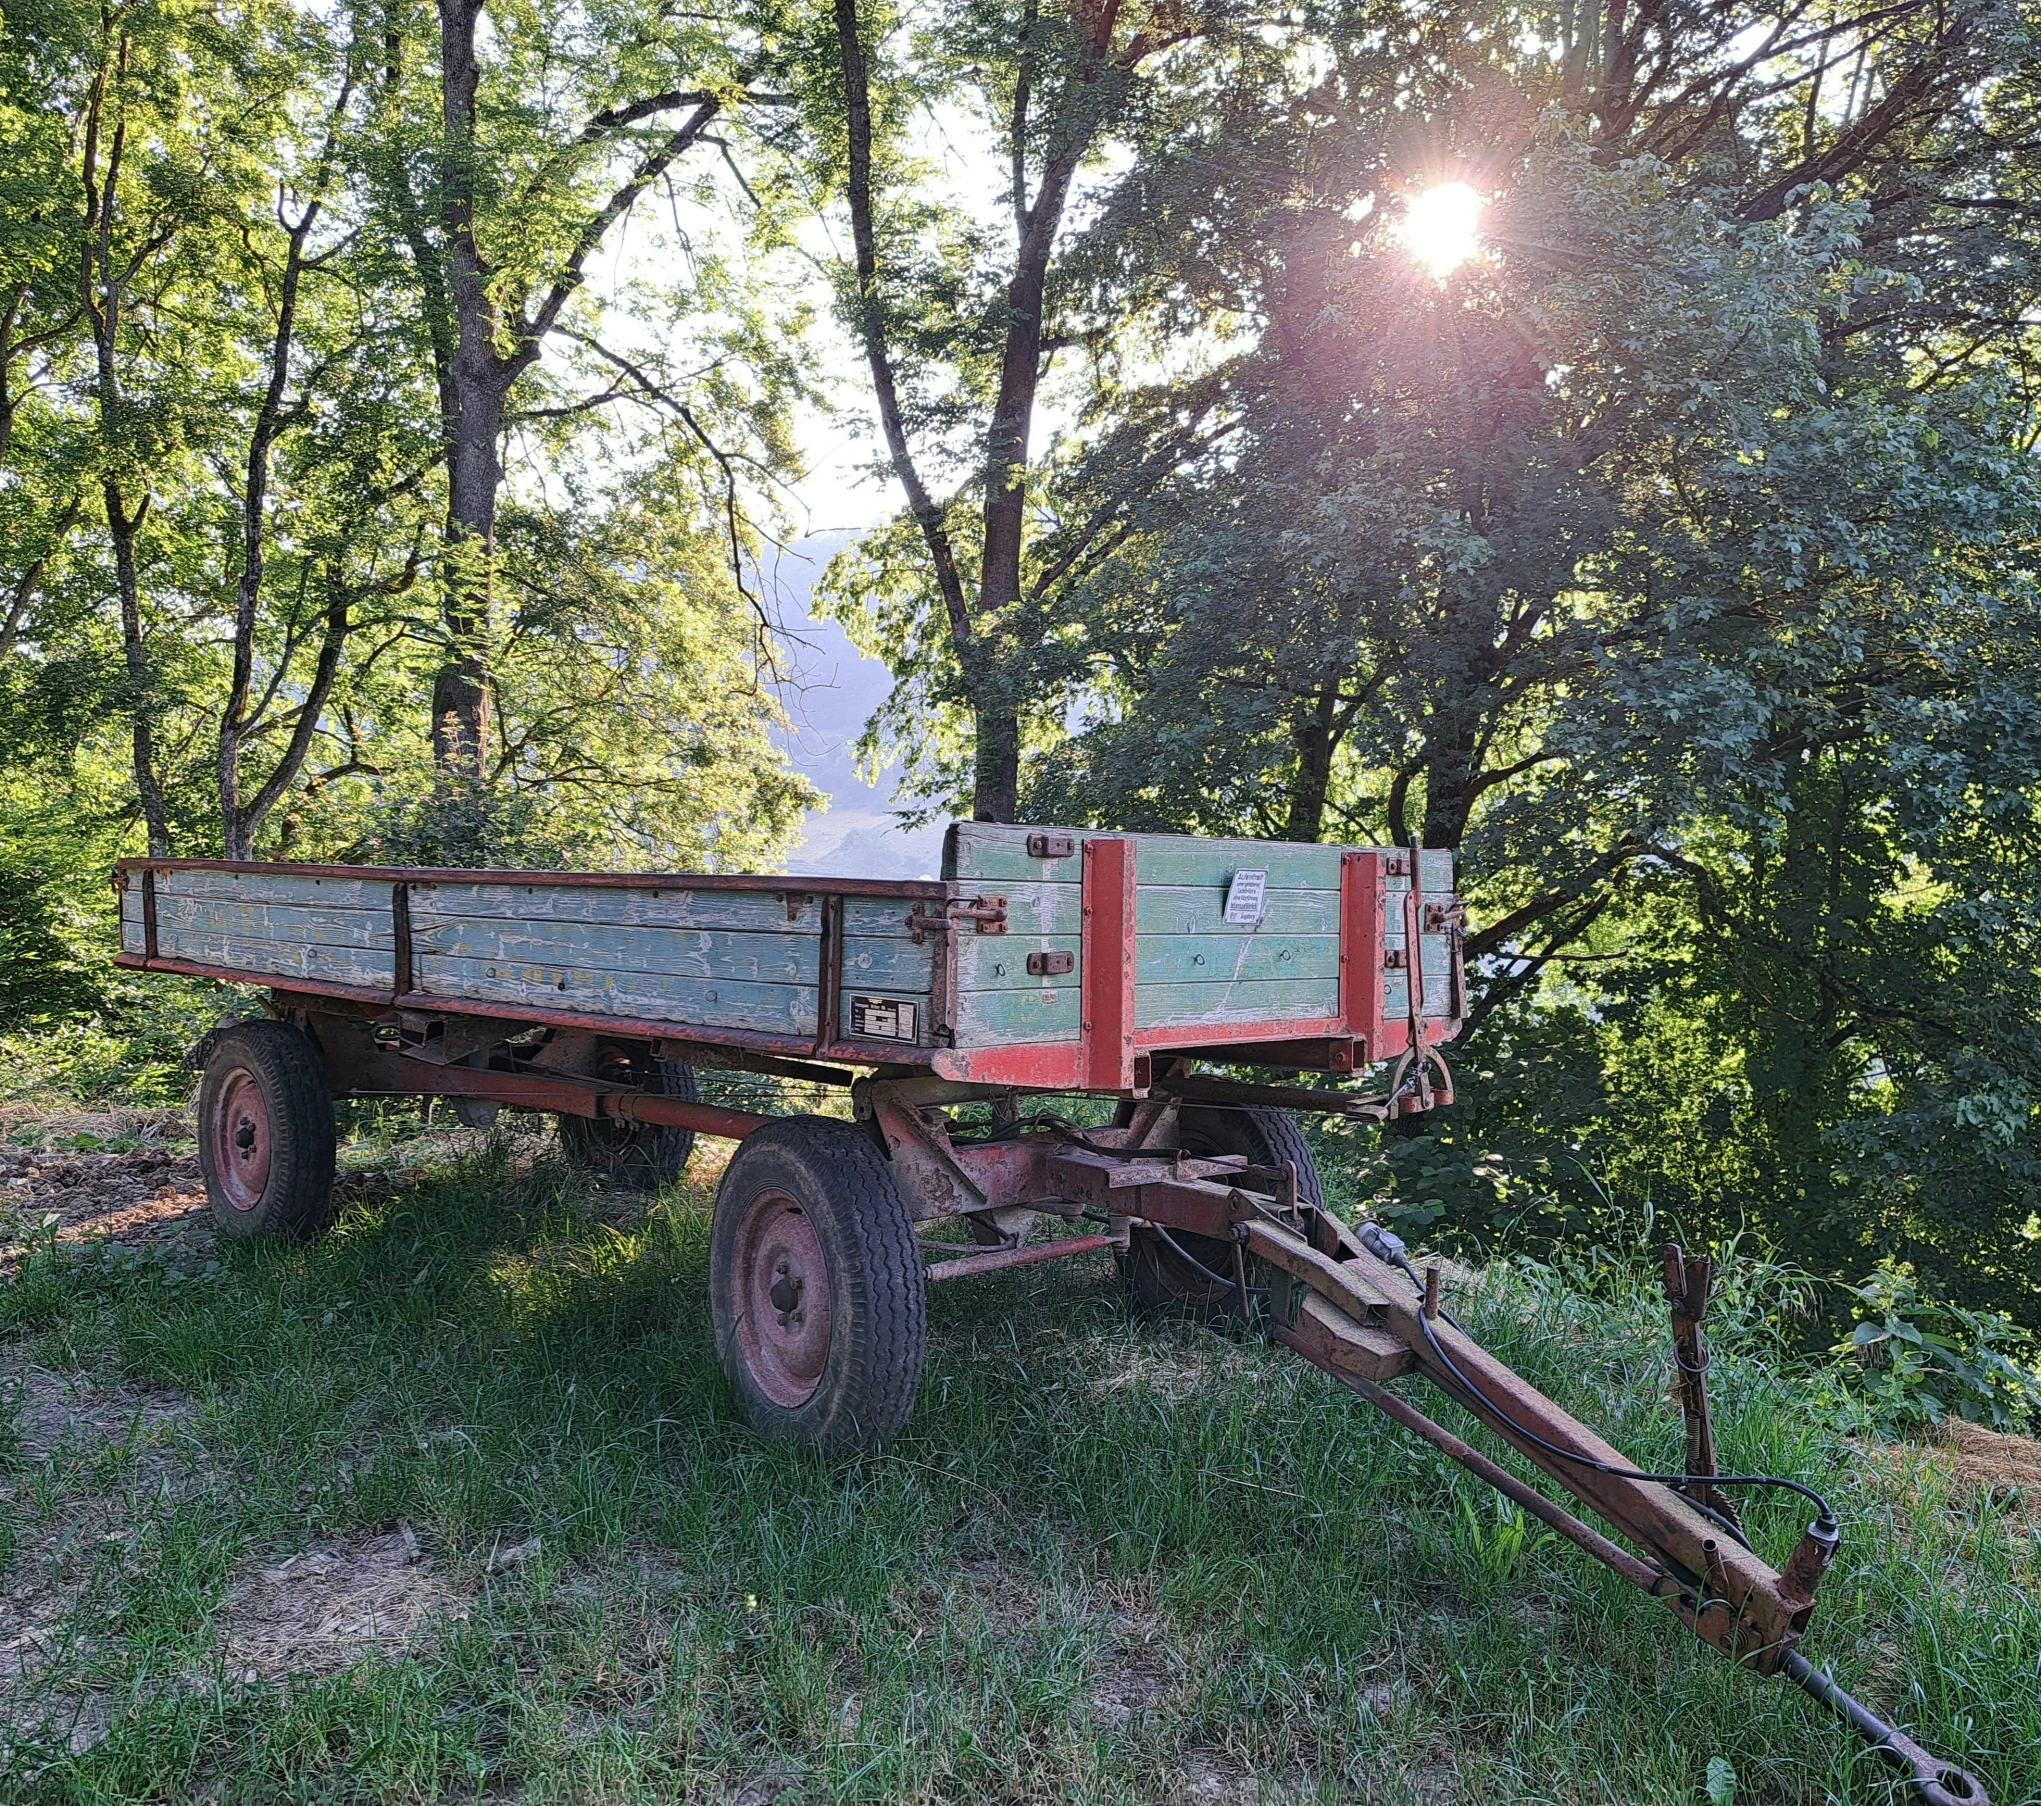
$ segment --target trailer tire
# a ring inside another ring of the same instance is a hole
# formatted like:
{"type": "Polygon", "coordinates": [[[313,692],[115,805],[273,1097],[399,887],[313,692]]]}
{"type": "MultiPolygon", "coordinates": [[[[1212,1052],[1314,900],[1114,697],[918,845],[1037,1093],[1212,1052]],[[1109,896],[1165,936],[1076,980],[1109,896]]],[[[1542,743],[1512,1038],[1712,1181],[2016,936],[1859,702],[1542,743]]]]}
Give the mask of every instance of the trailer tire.
{"type": "Polygon", "coordinates": [[[324,1229],[332,1219],[335,1136],[332,1104],[318,1050],[307,1034],[279,1020],[259,1019],[236,1024],[217,1035],[208,1054],[198,1096],[198,1154],[213,1219],[219,1232],[236,1240],[260,1237],[309,1239],[324,1229]]]}
{"type": "MultiPolygon", "coordinates": [[[[1233,1250],[1223,1239],[1139,1228],[1131,1231],[1127,1253],[1118,1257],[1121,1272],[1138,1311],[1156,1317],[1186,1317],[1203,1323],[1238,1323],[1246,1314],[1233,1278],[1233,1250]]],[[[1300,1204],[1323,1206],[1322,1187],[1314,1155],[1291,1113],[1274,1107],[1202,1107],[1181,1108],[1178,1119],[1179,1144],[1189,1154],[1241,1155],[1257,1166],[1294,1165],[1300,1204]]]]}
{"type": "Polygon", "coordinates": [[[836,1452],[868,1447],[900,1431],[913,1411],[926,1354],[926,1280],[915,1225],[887,1160],[867,1132],[853,1124],[813,1116],[777,1120],[741,1142],[717,1192],[710,1251],[711,1316],[716,1345],[740,1409],[760,1434],[836,1452]]]}
{"type": "MultiPolygon", "coordinates": [[[[561,1114],[557,1119],[562,1150],[571,1162],[628,1189],[653,1191],[683,1175],[697,1139],[693,1130],[561,1114]]],[[[605,1047],[598,1058],[594,1076],[612,1082],[628,1084],[688,1102],[698,1102],[698,1088],[693,1068],[632,1050],[605,1047]]]]}

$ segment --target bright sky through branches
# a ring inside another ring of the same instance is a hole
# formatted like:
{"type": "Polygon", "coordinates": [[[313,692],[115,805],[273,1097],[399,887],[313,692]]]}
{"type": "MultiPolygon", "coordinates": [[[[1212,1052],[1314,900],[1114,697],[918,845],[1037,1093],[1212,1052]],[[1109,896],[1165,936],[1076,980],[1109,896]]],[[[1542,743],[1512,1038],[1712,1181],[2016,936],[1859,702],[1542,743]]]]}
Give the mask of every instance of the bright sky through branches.
{"type": "Polygon", "coordinates": [[[1456,181],[1428,189],[1413,197],[1407,208],[1401,234],[1408,249],[1438,277],[1444,278],[1479,249],[1478,223],[1483,207],[1482,199],[1468,184],[1456,181]]]}

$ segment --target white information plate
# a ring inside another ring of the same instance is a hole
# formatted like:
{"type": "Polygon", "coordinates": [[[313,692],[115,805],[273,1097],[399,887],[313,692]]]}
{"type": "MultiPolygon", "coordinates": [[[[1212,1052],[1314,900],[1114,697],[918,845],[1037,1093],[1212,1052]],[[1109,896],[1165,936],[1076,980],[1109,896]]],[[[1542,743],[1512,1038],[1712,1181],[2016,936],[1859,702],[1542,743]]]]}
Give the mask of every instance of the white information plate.
{"type": "Polygon", "coordinates": [[[1225,924],[1233,926],[1254,926],[1262,919],[1268,876],[1266,870],[1239,870],[1234,873],[1229,884],[1224,913],[1225,924]]]}
{"type": "Polygon", "coordinates": [[[853,1038],[860,1038],[914,1042],[917,1038],[918,1009],[914,1002],[853,994],[850,1000],[851,1031],[853,1038]]]}

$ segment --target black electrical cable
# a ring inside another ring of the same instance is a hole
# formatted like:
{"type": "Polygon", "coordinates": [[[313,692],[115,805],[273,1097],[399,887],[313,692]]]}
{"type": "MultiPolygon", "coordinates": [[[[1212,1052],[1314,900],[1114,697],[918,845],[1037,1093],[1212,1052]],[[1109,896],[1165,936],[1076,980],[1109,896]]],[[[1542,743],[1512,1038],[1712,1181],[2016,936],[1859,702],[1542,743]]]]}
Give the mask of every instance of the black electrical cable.
{"type": "MultiPolygon", "coordinates": [[[[1236,1279],[1222,1275],[1206,1266],[1185,1248],[1168,1229],[1158,1224],[1149,1224],[1150,1229],[1183,1261],[1213,1283],[1233,1292],[1241,1292],[1243,1288],[1236,1279]]],[[[1269,1288],[1248,1286],[1243,1290],[1250,1296],[1266,1296],[1269,1288]]]]}
{"type": "MultiPolygon", "coordinates": [[[[1467,1378],[1441,1343],[1422,1309],[1418,1321],[1432,1352],[1475,1407],[1501,1422],[1516,1436],[1566,1462],[1612,1477],[1650,1482],[1684,1488],[1696,1486],[1771,1488],[1800,1494],[1814,1503],[1820,1522],[1832,1530],[1838,1522],[1828,1502],[1812,1488],[1783,1477],[1764,1475],[1704,1475],[1656,1473],[1616,1466],[1577,1453],[1550,1442],[1515,1421],[1467,1378]]],[[[1370,1251],[1400,1267],[1423,1295],[1425,1286],[1408,1260],[1399,1241],[1369,1224],[1363,1238],[1370,1251]]],[[[1731,1533],[1748,1549],[1750,1543],[1727,1519],[1691,1498],[1688,1502],[1731,1533]]]]}

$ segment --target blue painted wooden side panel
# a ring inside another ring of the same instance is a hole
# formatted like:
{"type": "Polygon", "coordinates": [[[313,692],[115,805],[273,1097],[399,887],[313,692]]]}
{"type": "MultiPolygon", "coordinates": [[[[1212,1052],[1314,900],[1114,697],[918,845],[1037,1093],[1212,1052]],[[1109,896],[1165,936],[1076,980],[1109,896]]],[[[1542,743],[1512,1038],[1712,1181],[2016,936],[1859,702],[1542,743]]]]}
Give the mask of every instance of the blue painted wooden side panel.
{"type": "Polygon", "coordinates": [[[525,925],[548,923],[599,927],[818,934],[819,914],[815,898],[798,893],[785,895],[762,888],[758,892],[606,887],[440,883],[413,885],[409,896],[414,931],[432,923],[500,920],[525,925]]]}
{"type": "MultiPolygon", "coordinates": [[[[1341,861],[1346,848],[1285,843],[1136,834],[1137,1025],[1155,1028],[1324,1018],[1336,1015],[1341,861]],[[1268,874],[1262,918],[1250,927],[1224,922],[1228,886],[1241,869],[1268,874]]],[[[1069,950],[1080,954],[1082,847],[1090,832],[1065,829],[1080,850],[1060,859],[1036,859],[1027,852],[1028,838],[1042,829],[958,822],[947,838],[945,876],[1008,898],[1010,952],[965,936],[959,942],[960,1043],[975,1045],[1024,1038],[1015,1031],[1023,1021],[1056,1025],[1035,1038],[1073,1038],[1078,1030],[1077,979],[1035,981],[1033,989],[1045,994],[1061,985],[1062,997],[1017,1016],[1014,1004],[981,1000],[979,992],[1030,988],[1023,976],[1027,951],[1069,950]],[[1053,926],[1055,935],[1022,941],[1053,926]]],[[[1453,1004],[1447,935],[1424,935],[1425,1014],[1444,1018],[1453,1004]]],[[[1419,866],[1423,892],[1435,901],[1453,894],[1451,851],[1425,848],[1419,866]]],[[[1402,950],[1409,876],[1387,875],[1386,947],[1402,950]]],[[[1407,1014],[1408,974],[1393,969],[1382,974],[1386,1013],[1394,1020],[1407,1014]]]]}
{"type": "Polygon", "coordinates": [[[1207,983],[1137,983],[1135,1003],[1137,1028],[1216,1026],[1237,1023],[1321,1020],[1338,1014],[1337,979],[1248,981],[1218,985],[1207,983]]]}
{"type": "Polygon", "coordinates": [[[159,958],[216,966],[281,979],[303,979],[388,990],[393,985],[393,951],[331,945],[319,942],[245,939],[216,932],[163,925],[159,916],[157,942],[159,958]]]}
{"type": "Polygon", "coordinates": [[[421,923],[413,916],[413,957],[441,955],[488,962],[506,961],[528,965],[596,967],[676,976],[815,986],[819,968],[819,937],[815,932],[747,933],[708,930],[610,926],[605,924],[483,918],[421,923]]]}
{"type": "Polygon", "coordinates": [[[395,943],[388,902],[379,911],[161,894],[159,890],[156,906],[159,940],[165,932],[201,934],[212,933],[245,940],[297,942],[380,950],[387,956],[395,943]]]}
{"type": "Polygon", "coordinates": [[[422,989],[447,996],[506,1005],[506,1014],[515,1014],[519,1006],[646,1019],[689,1026],[733,1028],[812,1036],[815,1028],[816,990],[811,986],[700,978],[597,966],[477,959],[430,954],[417,957],[417,971],[422,989]]]}
{"type": "MultiPolygon", "coordinates": [[[[813,1035],[819,994],[822,902],[761,877],[755,890],[439,881],[408,884],[415,988],[469,1002],[671,1022],[678,1026],[813,1035]]],[[[1337,1014],[1341,847],[1144,835],[1137,836],[1136,1023],[1147,1028],[1316,1020],[1337,1014]],[[1228,885],[1241,869],[1267,873],[1264,913],[1252,926],[1223,921],[1228,885]]],[[[889,896],[843,899],[842,1031],[858,995],[915,1002],[924,1046],[941,960],[954,950],[957,1044],[971,1046],[1075,1041],[1082,1013],[1082,857],[1030,858],[1027,829],[961,822],[952,831],[945,869],[971,897],[1004,898],[1008,932],[986,936],[968,917],[917,939],[909,917],[940,914],[941,903],[889,896]],[[1071,956],[1069,974],[1029,973],[1029,955],[1071,956]]],[[[392,877],[336,878],[280,871],[157,873],[157,949],[164,956],[281,980],[314,980],[383,989],[395,985],[392,877]]],[[[1452,1005],[1449,936],[1424,935],[1425,1014],[1442,1017],[1452,1005]]],[[[1420,863],[1425,895],[1439,901],[1452,894],[1451,854],[1426,849],[1420,863]]],[[[122,948],[143,951],[141,885],[131,882],[120,903],[122,948]]],[[[1388,878],[1387,945],[1403,949],[1408,879],[1388,878]]],[[[1406,1013],[1406,972],[1383,973],[1385,1007],[1392,1020],[1406,1013]]]]}

